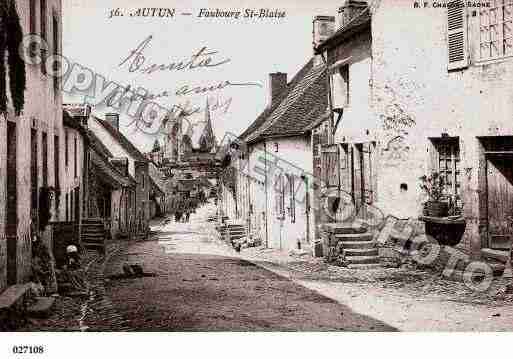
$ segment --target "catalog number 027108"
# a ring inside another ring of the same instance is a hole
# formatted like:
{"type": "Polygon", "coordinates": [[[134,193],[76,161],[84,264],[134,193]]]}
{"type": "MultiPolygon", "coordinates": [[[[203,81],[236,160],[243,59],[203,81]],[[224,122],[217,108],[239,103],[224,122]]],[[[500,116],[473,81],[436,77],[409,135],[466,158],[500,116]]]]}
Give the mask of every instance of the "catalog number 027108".
{"type": "Polygon", "coordinates": [[[16,345],[12,347],[12,353],[15,354],[42,354],[46,351],[45,350],[44,346],[40,345],[16,345]]]}

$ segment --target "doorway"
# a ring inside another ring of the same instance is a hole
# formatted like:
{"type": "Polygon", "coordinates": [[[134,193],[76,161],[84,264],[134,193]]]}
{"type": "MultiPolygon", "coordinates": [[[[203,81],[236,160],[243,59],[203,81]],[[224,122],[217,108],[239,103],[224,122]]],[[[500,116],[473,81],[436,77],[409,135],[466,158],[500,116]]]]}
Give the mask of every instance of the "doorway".
{"type": "Polygon", "coordinates": [[[17,231],[18,227],[17,212],[17,153],[16,146],[17,142],[16,129],[16,123],[7,121],[7,176],[6,180],[7,184],[6,221],[7,256],[7,285],[13,285],[17,283],[17,231]]]}

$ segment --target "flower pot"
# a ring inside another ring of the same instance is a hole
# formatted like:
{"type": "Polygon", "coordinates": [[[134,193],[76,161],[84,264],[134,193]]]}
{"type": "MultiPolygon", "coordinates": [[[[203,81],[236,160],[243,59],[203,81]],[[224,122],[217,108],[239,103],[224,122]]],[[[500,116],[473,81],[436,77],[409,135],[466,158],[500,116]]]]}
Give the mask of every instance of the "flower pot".
{"type": "Polygon", "coordinates": [[[448,216],[449,208],[448,204],[444,202],[429,201],[425,203],[424,208],[424,213],[426,216],[435,217],[444,217],[448,216]]]}

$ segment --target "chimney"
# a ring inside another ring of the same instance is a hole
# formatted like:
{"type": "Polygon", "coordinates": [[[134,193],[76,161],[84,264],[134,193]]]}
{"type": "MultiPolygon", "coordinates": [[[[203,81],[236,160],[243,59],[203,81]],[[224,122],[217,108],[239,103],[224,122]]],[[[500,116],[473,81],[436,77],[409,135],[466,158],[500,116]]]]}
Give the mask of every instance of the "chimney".
{"type": "Polygon", "coordinates": [[[105,120],[114,128],[119,131],[119,114],[117,113],[108,113],[106,114],[105,115],[105,120]]]}
{"type": "MultiPolygon", "coordinates": [[[[335,16],[324,16],[320,15],[314,17],[313,24],[313,45],[314,49],[333,34],[335,30],[335,16]]],[[[314,60],[314,66],[319,66],[323,64],[322,55],[315,55],[314,60]]]]}
{"type": "Polygon", "coordinates": [[[343,27],[362,12],[368,5],[366,1],[345,0],[344,4],[338,8],[338,12],[336,24],[336,28],[337,30],[343,27]]]}
{"type": "Polygon", "coordinates": [[[316,47],[328,38],[334,33],[335,29],[335,16],[325,16],[319,15],[314,17],[313,24],[313,46],[316,47]]]}
{"type": "Polygon", "coordinates": [[[269,106],[273,105],[280,95],[286,89],[287,85],[287,73],[276,72],[278,73],[273,73],[269,74],[269,89],[270,91],[269,106]]]}

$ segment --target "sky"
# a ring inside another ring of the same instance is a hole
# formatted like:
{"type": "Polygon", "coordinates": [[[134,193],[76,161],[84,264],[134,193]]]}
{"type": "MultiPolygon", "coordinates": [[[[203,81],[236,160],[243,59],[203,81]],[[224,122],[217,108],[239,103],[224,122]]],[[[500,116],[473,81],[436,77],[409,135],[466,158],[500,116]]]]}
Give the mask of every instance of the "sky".
{"type": "MultiPolygon", "coordinates": [[[[142,87],[152,94],[168,93],[154,101],[167,108],[188,102],[193,106],[204,108],[208,97],[210,106],[214,107],[211,113],[215,133],[219,140],[228,132],[238,135],[255,119],[268,103],[268,84],[269,72],[287,72],[289,80],[312,56],[312,20],[315,15],[335,15],[341,0],[270,0],[248,1],[220,0],[213,1],[145,0],[134,1],[130,0],[63,0],[63,55],[74,62],[85,66],[109,80],[124,86],[142,87]],[[153,64],[165,64],[187,61],[205,47],[204,52],[210,52],[211,64],[221,64],[213,67],[199,67],[187,70],[157,71],[150,73],[130,72],[129,65],[136,57],[131,57],[121,64],[150,35],[150,40],[141,52],[146,58],[142,67],[153,64]],[[277,9],[286,13],[284,18],[265,19],[197,18],[201,8],[242,11],[246,9],[277,9]],[[175,95],[177,90],[184,87],[211,86],[225,83],[252,83],[248,86],[226,86],[222,89],[202,94],[175,95]],[[129,16],[144,7],[176,9],[175,16],[166,18],[129,16]],[[111,11],[118,9],[124,15],[110,17],[111,11]],[[215,109],[215,103],[224,104],[215,109]],[[180,15],[185,12],[192,16],[180,15]]],[[[128,125],[131,119],[121,114],[121,131],[143,151],[149,151],[156,137],[138,132],[128,125]]],[[[84,102],[84,97],[65,94],[64,102],[84,102]]],[[[190,117],[191,122],[203,120],[204,110],[190,117]]],[[[101,117],[112,109],[102,107],[93,110],[101,117]]]]}

